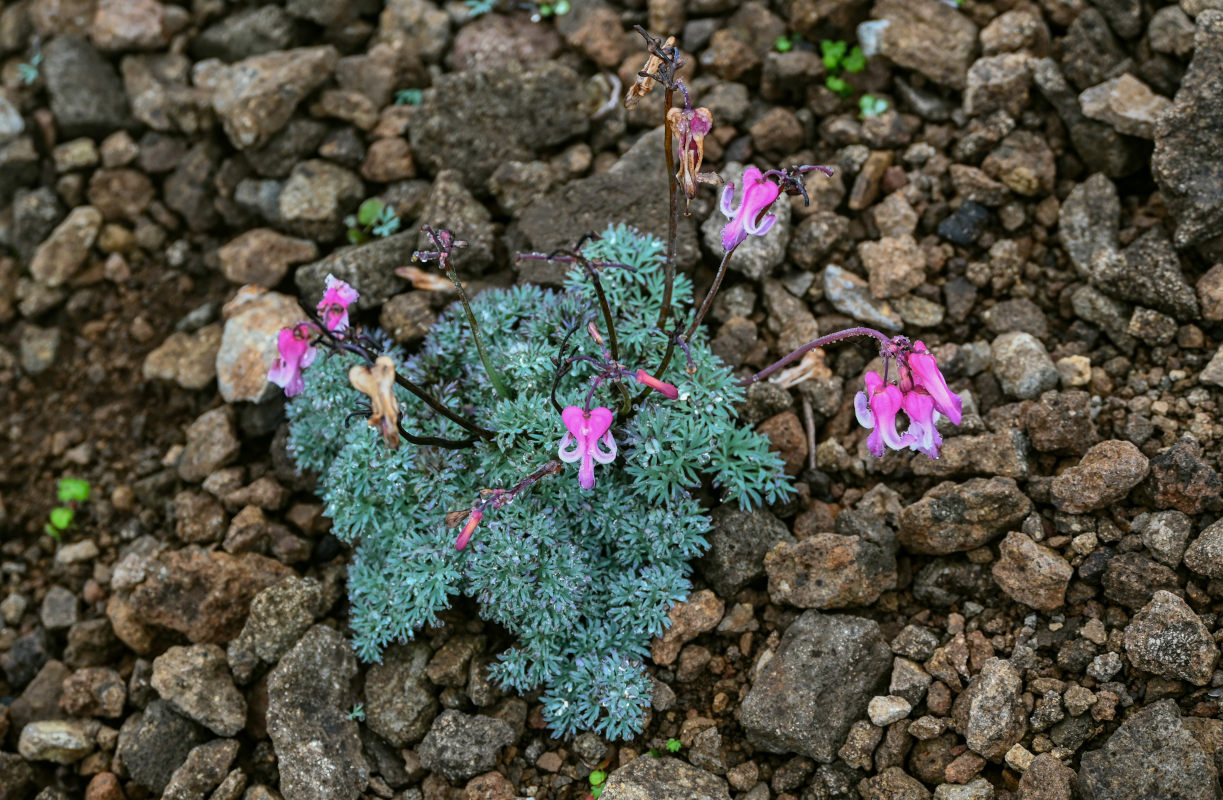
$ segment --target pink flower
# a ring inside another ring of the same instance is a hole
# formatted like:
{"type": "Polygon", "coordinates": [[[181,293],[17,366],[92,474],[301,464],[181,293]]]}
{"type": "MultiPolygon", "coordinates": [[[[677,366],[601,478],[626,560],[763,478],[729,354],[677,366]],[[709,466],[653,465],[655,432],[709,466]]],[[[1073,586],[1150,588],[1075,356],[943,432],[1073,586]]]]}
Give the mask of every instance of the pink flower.
{"type": "Polygon", "coordinates": [[[958,426],[962,418],[962,399],[950,390],[938,367],[936,360],[919,339],[913,343],[913,352],[909,353],[905,361],[909,369],[915,391],[929,396],[933,401],[933,408],[948,418],[954,424],[958,426]]]}
{"type": "Polygon", "coordinates": [[[903,409],[911,421],[904,437],[910,439],[909,448],[923,453],[932,459],[938,459],[942,438],[935,426],[935,404],[931,396],[915,391],[904,394],[903,409]]]}
{"type": "Polygon", "coordinates": [[[345,281],[335,278],[333,274],[328,274],[325,283],[325,292],[317,307],[317,311],[321,316],[328,331],[335,331],[349,326],[348,306],[356,302],[359,296],[358,292],[345,281]]]}
{"type": "Polygon", "coordinates": [[[678,398],[679,394],[678,389],[673,385],[662,381],[650,375],[640,368],[635,375],[636,379],[647,386],[658,391],[668,398],[673,400],[678,398]]]}
{"type": "Polygon", "coordinates": [[[588,412],[576,406],[569,406],[562,411],[562,419],[567,431],[559,443],[558,456],[562,462],[571,463],[580,460],[579,479],[580,487],[588,490],[594,487],[594,461],[604,464],[611,463],[617,455],[617,447],[609,430],[615,415],[606,407],[598,407],[588,412]]]}
{"type": "Polygon", "coordinates": [[[855,400],[855,409],[857,418],[860,424],[869,429],[873,429],[867,440],[868,449],[874,457],[882,457],[885,452],[885,446],[894,450],[900,450],[910,446],[913,437],[907,432],[903,435],[896,433],[896,414],[903,409],[904,396],[897,386],[884,383],[883,379],[878,373],[871,371],[865,375],[866,391],[857,393],[855,400]]]}
{"type": "Polygon", "coordinates": [[[761,236],[769,230],[775,221],[775,216],[763,214],[780,195],[780,187],[772,181],[765,179],[759,169],[753,166],[746,169],[743,176],[744,191],[741,202],[737,209],[731,207],[735,194],[735,183],[728,183],[723,192],[720,205],[722,212],[731,219],[722,229],[722,244],[724,251],[731,251],[745,240],[749,234],[761,236]]]}
{"type": "Polygon", "coordinates": [[[278,336],[278,357],[269,371],[268,376],[269,381],[283,388],[287,397],[292,397],[300,393],[304,388],[302,369],[313,363],[317,352],[311,344],[312,328],[309,323],[300,323],[292,327],[282,329],[278,336]]]}
{"type": "Polygon", "coordinates": [[[483,517],[483,512],[479,510],[473,510],[468,517],[466,522],[460,534],[455,543],[456,550],[461,551],[466,547],[473,534],[483,517]]]}

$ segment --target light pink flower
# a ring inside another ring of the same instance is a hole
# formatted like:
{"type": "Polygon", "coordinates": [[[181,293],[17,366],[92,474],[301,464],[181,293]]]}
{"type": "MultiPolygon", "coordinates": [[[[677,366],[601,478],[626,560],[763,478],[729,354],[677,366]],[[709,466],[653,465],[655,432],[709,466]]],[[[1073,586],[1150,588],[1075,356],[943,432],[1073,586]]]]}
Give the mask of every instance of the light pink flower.
{"type": "Polygon", "coordinates": [[[728,183],[723,191],[720,207],[723,213],[731,219],[722,229],[722,244],[724,251],[731,251],[745,240],[748,235],[764,235],[776,221],[774,215],[764,213],[780,195],[780,188],[776,182],[765,179],[755,166],[746,168],[742,180],[744,187],[742,199],[737,209],[732,206],[736,192],[734,183],[728,183]]]}
{"type": "Polygon", "coordinates": [[[934,409],[948,418],[954,424],[958,426],[962,418],[962,399],[950,390],[944,377],[939,370],[936,360],[919,339],[913,343],[913,351],[905,358],[915,390],[932,398],[934,409]]]}
{"type": "Polygon", "coordinates": [[[287,397],[294,397],[304,389],[302,369],[312,364],[316,356],[316,349],[309,343],[313,332],[310,323],[300,323],[292,327],[282,329],[278,336],[278,357],[269,371],[268,376],[269,381],[283,388],[287,397]]]}
{"type": "Polygon", "coordinates": [[[866,392],[857,392],[855,399],[855,409],[857,418],[860,424],[869,429],[873,429],[867,440],[868,449],[874,457],[882,457],[885,452],[885,446],[894,450],[900,450],[910,446],[913,437],[907,432],[903,435],[896,433],[896,414],[903,409],[904,397],[900,389],[893,384],[886,384],[878,373],[871,371],[865,375],[866,392]]]}
{"type": "Polygon", "coordinates": [[[317,307],[318,312],[322,318],[324,324],[328,331],[334,331],[347,328],[349,324],[348,307],[357,301],[359,294],[353,287],[346,282],[336,278],[333,274],[328,274],[325,283],[325,292],[317,307]]]}
{"type": "Polygon", "coordinates": [[[617,448],[610,430],[615,414],[606,407],[598,407],[588,412],[576,406],[569,406],[562,411],[562,419],[567,431],[559,443],[558,456],[562,462],[571,463],[580,460],[579,485],[588,490],[594,487],[594,461],[603,464],[611,463],[617,455],[617,448]]]}
{"type": "Polygon", "coordinates": [[[909,448],[923,453],[932,459],[938,459],[942,438],[935,426],[936,413],[934,400],[928,395],[914,391],[904,394],[903,408],[910,421],[905,437],[910,439],[909,448]]]}
{"type": "Polygon", "coordinates": [[[660,380],[650,375],[640,368],[635,375],[636,379],[643,384],[658,391],[668,398],[673,400],[678,398],[679,394],[678,390],[674,385],[660,380]]]}

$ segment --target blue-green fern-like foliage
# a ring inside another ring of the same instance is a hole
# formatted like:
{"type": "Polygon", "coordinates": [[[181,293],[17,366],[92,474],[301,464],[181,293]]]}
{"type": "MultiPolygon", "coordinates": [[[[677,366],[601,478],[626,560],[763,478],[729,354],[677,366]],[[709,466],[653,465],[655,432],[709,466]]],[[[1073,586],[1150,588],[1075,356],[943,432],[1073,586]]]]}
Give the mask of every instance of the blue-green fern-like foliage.
{"type": "MultiPolygon", "coordinates": [[[[503,687],[524,692],[541,688],[545,716],[557,736],[589,729],[617,739],[640,733],[653,686],[642,664],[652,638],[665,632],[671,607],[688,595],[691,561],[706,550],[710,520],[691,492],[705,481],[725,501],[748,507],[779,501],[793,491],[765,437],[737,426],[735,407],[744,398],[729,369],[712,354],[703,331],[691,342],[692,375],[680,353],[662,378],[681,390],[676,401],[651,392],[626,423],[609,386],[599,387],[594,402],[618,410],[612,430],[621,454],[616,463],[596,466],[596,488],[587,492],[578,487],[577,463],[535,485],[500,510],[488,511],[466,550],[455,551],[456,530],[445,525],[446,512],[470,508],[481,489],[509,488],[556,456],[564,428],[549,398],[556,371],[553,359],[566,332],[578,326],[569,346],[598,358],[599,348],[584,331],[588,319],[604,328],[592,282],[583,271],[574,270],[562,293],[529,285],[486,291],[471,301],[494,362],[517,392],[515,400],[500,399],[487,379],[461,308],[454,306],[437,321],[418,353],[409,357],[388,346],[399,371],[498,436],[463,451],[403,444],[393,451],[361,420],[345,424],[360,398],[345,376],[357,357],[342,353],[320,357],[305,374],[305,391],[289,404],[290,448],[301,468],[319,472],[322,498],[335,535],[356,548],[348,579],[355,647],[362,660],[378,661],[384,648],[433,623],[457,594],[477,599],[484,617],[506,627],[518,640],[490,669],[503,687]]],[[[585,256],[635,266],[636,270],[604,269],[600,278],[616,317],[621,364],[654,370],[667,339],[655,326],[664,286],[662,242],[620,225],[585,247],[585,256]]],[[[464,430],[397,386],[405,429],[419,435],[466,439],[464,430]]],[[[556,392],[561,405],[583,405],[594,368],[578,362],[556,392]]],[[[692,283],[680,275],[674,284],[677,308],[691,305],[692,283]]]]}

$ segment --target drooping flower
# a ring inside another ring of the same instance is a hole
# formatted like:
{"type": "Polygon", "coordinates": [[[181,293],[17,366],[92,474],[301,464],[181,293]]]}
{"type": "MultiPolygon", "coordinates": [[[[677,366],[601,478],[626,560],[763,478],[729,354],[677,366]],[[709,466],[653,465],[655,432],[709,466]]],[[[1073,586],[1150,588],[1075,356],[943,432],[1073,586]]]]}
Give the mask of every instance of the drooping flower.
{"type": "Polygon", "coordinates": [[[732,205],[736,194],[735,183],[728,183],[723,191],[720,207],[723,213],[731,219],[722,229],[722,244],[724,251],[731,251],[745,240],[749,234],[758,236],[766,234],[776,220],[774,215],[764,213],[780,195],[778,184],[763,177],[759,169],[749,166],[744,173],[742,181],[744,187],[741,201],[737,208],[732,205]]]}
{"type": "Polygon", "coordinates": [[[938,367],[936,360],[919,339],[914,342],[912,351],[904,358],[915,390],[932,398],[934,409],[948,418],[954,424],[958,426],[962,418],[962,399],[950,390],[938,367]]]}
{"type": "Polygon", "coordinates": [[[909,426],[904,435],[909,439],[909,448],[922,453],[932,459],[938,459],[942,438],[935,426],[937,414],[934,401],[929,395],[915,391],[910,391],[903,396],[903,408],[909,419],[909,426]]]}
{"type": "Polygon", "coordinates": [[[349,322],[348,307],[357,301],[359,294],[353,287],[346,282],[337,278],[333,274],[328,274],[325,283],[325,292],[317,307],[318,312],[322,318],[324,325],[329,332],[348,328],[349,322]]]}
{"type": "Polygon", "coordinates": [[[562,420],[568,432],[559,440],[558,457],[565,463],[581,462],[579,470],[579,485],[586,490],[594,488],[594,461],[603,464],[611,463],[616,458],[617,448],[610,430],[615,414],[606,407],[598,407],[588,412],[576,406],[569,406],[562,411],[562,420]]]}
{"type": "Polygon", "coordinates": [[[641,383],[649,387],[658,391],[666,397],[673,400],[678,398],[679,394],[677,387],[669,383],[660,380],[648,374],[642,368],[636,371],[636,379],[641,383]]]}
{"type": "Polygon", "coordinates": [[[400,443],[399,426],[399,405],[393,389],[395,382],[395,368],[393,360],[386,356],[378,356],[373,366],[358,365],[351,368],[348,374],[350,384],[357,390],[369,397],[371,413],[367,424],[376,428],[391,449],[397,448],[400,443]]]}
{"type": "Polygon", "coordinates": [[[867,440],[868,449],[874,457],[883,457],[886,447],[895,450],[900,450],[910,446],[912,438],[909,432],[900,435],[896,429],[896,414],[902,410],[905,397],[897,386],[885,382],[878,373],[871,371],[865,375],[866,392],[857,392],[855,399],[855,411],[859,423],[872,431],[867,440]]]}
{"type": "Polygon", "coordinates": [[[313,331],[311,324],[303,322],[291,327],[284,328],[280,331],[277,342],[279,355],[268,372],[268,380],[284,389],[286,397],[294,397],[304,389],[302,369],[312,364],[317,354],[310,341],[313,331]]]}
{"type": "Polygon", "coordinates": [[[668,126],[679,141],[677,181],[682,192],[689,201],[696,196],[698,182],[707,181],[708,176],[702,177],[700,172],[704,151],[703,139],[713,129],[713,118],[709,108],[699,107],[694,109],[671,108],[667,115],[668,126]]]}
{"type": "Polygon", "coordinates": [[[471,511],[462,530],[455,543],[456,550],[461,551],[466,547],[483,517],[483,511],[476,509],[471,511]]]}

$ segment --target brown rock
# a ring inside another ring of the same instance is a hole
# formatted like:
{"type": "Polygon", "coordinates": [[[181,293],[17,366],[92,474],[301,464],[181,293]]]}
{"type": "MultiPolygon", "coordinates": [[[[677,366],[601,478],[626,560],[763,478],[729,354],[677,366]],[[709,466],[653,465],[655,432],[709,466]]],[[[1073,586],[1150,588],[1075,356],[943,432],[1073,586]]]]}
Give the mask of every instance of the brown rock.
{"type": "Polygon", "coordinates": [[[652,661],[661,666],[668,666],[674,663],[682,646],[700,634],[713,629],[721,619],[725,610],[723,602],[711,590],[699,590],[691,595],[687,601],[676,604],[669,613],[670,626],[661,637],[654,639],[651,650],[652,661]]]}
{"type": "Polygon", "coordinates": [[[86,788],[84,796],[85,800],[126,800],[119,778],[112,772],[101,772],[91,778],[86,788]]]}
{"type": "Polygon", "coordinates": [[[1150,460],[1150,476],[1141,489],[1143,498],[1159,508],[1173,508],[1189,515],[1199,514],[1207,510],[1218,510],[1223,503],[1221,496],[1223,484],[1218,473],[1203,460],[1200,446],[1191,436],[1183,436],[1174,445],[1150,460]]]}
{"type": "Polygon", "coordinates": [[[975,549],[1018,524],[1031,511],[1031,502],[1018,488],[1014,480],[1007,478],[976,478],[960,484],[945,482],[937,485],[916,502],[903,508],[899,517],[898,541],[913,553],[944,554],[975,549]]]}
{"type": "Polygon", "coordinates": [[[1017,800],[1073,800],[1077,783],[1077,775],[1073,770],[1063,764],[1051,753],[1043,753],[1036,756],[1025,771],[1018,785],[1017,800]]]}
{"type": "Polygon", "coordinates": [[[760,67],[760,58],[752,48],[727,28],[720,28],[713,34],[707,47],[700,55],[700,65],[726,81],[739,81],[744,75],[760,67]]]}
{"type": "Polygon", "coordinates": [[[966,75],[977,40],[977,28],[969,18],[956,9],[935,0],[879,0],[870,13],[875,19],[887,19],[891,24],[884,30],[880,43],[881,54],[900,66],[920,72],[935,83],[957,89],[965,89],[966,75]]]}
{"type": "Polygon", "coordinates": [[[216,376],[216,357],[220,347],[222,331],[220,324],[211,324],[191,333],[178,331],[171,334],[162,345],[149,353],[142,367],[142,374],[145,379],[172,381],[187,389],[196,390],[206,388],[216,376]]]}
{"type": "Polygon", "coordinates": [[[466,784],[463,794],[463,800],[515,800],[518,794],[513,783],[496,771],[492,771],[473,778],[466,784]]]}
{"type": "Polygon", "coordinates": [[[155,0],[98,0],[89,34],[99,49],[106,51],[142,50],[163,48],[168,42],[165,6],[155,0]]]}
{"type": "Polygon", "coordinates": [[[808,442],[799,418],[793,411],[785,411],[759,424],[757,431],[769,438],[772,450],[779,452],[785,464],[785,469],[788,474],[797,474],[803,467],[808,455],[808,442]]]}
{"type": "Polygon", "coordinates": [[[393,296],[382,308],[380,316],[380,326],[400,344],[414,344],[423,339],[438,317],[432,310],[426,292],[410,292],[393,296]]]}
{"type": "Polygon", "coordinates": [[[223,275],[230,281],[239,284],[251,284],[271,288],[281,282],[292,265],[314,261],[318,256],[318,250],[315,244],[308,240],[290,237],[268,228],[257,228],[246,231],[217,250],[223,275]]]}
{"type": "Polygon", "coordinates": [[[126,685],[122,677],[115,670],[104,667],[89,667],[75,671],[63,684],[63,693],[59,702],[61,710],[70,715],[79,717],[94,716],[114,718],[122,715],[126,698],[126,685]]]}
{"type": "Polygon", "coordinates": [[[1011,531],[1000,545],[1000,559],[993,566],[992,573],[996,582],[1013,599],[1038,610],[1052,611],[1065,603],[1065,592],[1073,575],[1073,567],[1054,550],[1036,543],[1022,533],[1011,531]]]}
{"type": "Polygon", "coordinates": [[[118,168],[116,169],[100,169],[94,172],[90,179],[87,195],[89,203],[100,211],[106,220],[122,220],[135,221],[145,210],[157,195],[151,181],[142,173],[132,169],[118,168]]]}
{"type": "Polygon", "coordinates": [[[91,206],[77,206],[67,216],[36,249],[29,265],[30,276],[47,287],[60,286],[75,275],[88,257],[90,249],[96,240],[103,221],[103,213],[91,206]]]}
{"type": "Polygon", "coordinates": [[[234,412],[231,406],[220,406],[204,413],[187,428],[186,434],[187,442],[178,461],[178,474],[184,481],[199,482],[217,469],[230,463],[237,457],[240,445],[234,428],[234,412]]]}
{"type": "Polygon", "coordinates": [[[1060,510],[1072,513],[1083,513],[1105,507],[1123,498],[1148,475],[1150,467],[1147,457],[1130,441],[1110,440],[1091,446],[1078,464],[1055,477],[1051,486],[1052,503],[1060,510]]]}
{"type": "Polygon", "coordinates": [[[1054,155],[1043,137],[1031,131],[1019,130],[1008,135],[990,154],[982,164],[982,170],[1017,193],[1026,196],[1046,195],[1052,193],[1056,170],[1054,155]]]}
{"type": "Polygon", "coordinates": [[[780,542],[765,555],[764,564],[769,577],[768,586],[771,599],[776,604],[787,603],[802,608],[831,609],[870,605],[885,591],[896,587],[897,576],[894,549],[890,551],[858,536],[845,536],[832,533],[817,533],[797,543],[780,542]]]}
{"type": "Polygon", "coordinates": [[[858,245],[858,254],[868,272],[870,289],[873,296],[880,299],[898,297],[921,285],[925,279],[925,256],[912,236],[907,234],[897,237],[885,237],[876,242],[866,241],[858,245]]]}
{"type": "Polygon", "coordinates": [[[775,158],[782,158],[801,148],[805,138],[803,126],[793,112],[784,107],[776,106],[771,109],[752,125],[749,131],[756,148],[762,153],[775,158]]]}
{"type": "Polygon", "coordinates": [[[373,182],[386,183],[415,177],[414,163],[409,143],[403,137],[391,137],[377,140],[370,145],[360,171],[362,177],[373,182]]]}
{"type": "Polygon", "coordinates": [[[625,38],[619,15],[613,8],[596,0],[572,5],[571,12],[556,18],[556,27],[570,45],[582,52],[594,62],[605,69],[615,69],[624,57],[625,38]]]}

